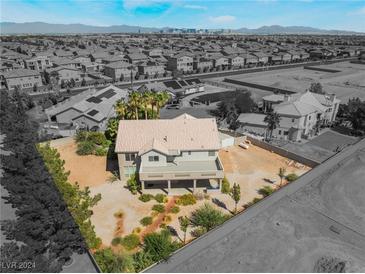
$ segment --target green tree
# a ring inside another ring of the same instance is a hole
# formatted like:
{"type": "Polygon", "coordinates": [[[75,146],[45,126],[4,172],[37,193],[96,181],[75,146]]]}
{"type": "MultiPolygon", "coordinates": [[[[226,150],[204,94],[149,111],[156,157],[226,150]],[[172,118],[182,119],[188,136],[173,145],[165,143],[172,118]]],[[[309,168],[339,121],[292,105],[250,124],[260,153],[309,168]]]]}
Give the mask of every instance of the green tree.
{"type": "Polygon", "coordinates": [[[236,215],[237,211],[237,207],[239,200],[240,202],[241,196],[240,185],[235,183],[234,182],[232,189],[231,187],[230,195],[234,201],[235,203],[235,208],[234,212],[236,215]]]}
{"type": "Polygon", "coordinates": [[[97,250],[94,254],[95,259],[102,272],[111,273],[129,272],[133,272],[135,271],[133,258],[128,255],[122,254],[116,254],[110,249],[112,248],[104,248],[106,249],[97,250]]]}
{"type": "Polygon", "coordinates": [[[186,242],[186,236],[187,230],[190,224],[190,221],[188,217],[185,216],[181,216],[177,219],[179,220],[180,230],[184,233],[183,240],[183,244],[187,243],[186,242]]]}
{"type": "Polygon", "coordinates": [[[141,94],[138,92],[131,92],[129,96],[129,100],[128,104],[133,111],[133,113],[132,117],[137,120],[138,120],[139,113],[139,109],[141,105],[141,94]]]}
{"type": "Polygon", "coordinates": [[[119,119],[115,117],[111,117],[108,121],[107,126],[107,128],[105,132],[105,135],[107,139],[114,143],[116,139],[117,136],[119,123],[119,119]]]}
{"type": "Polygon", "coordinates": [[[118,119],[125,119],[127,112],[128,107],[124,99],[119,99],[114,106],[115,111],[118,119]]]}
{"type": "Polygon", "coordinates": [[[153,94],[151,92],[147,91],[145,92],[144,92],[141,99],[144,111],[144,115],[146,120],[148,119],[148,108],[151,104],[153,94]]]}
{"type": "Polygon", "coordinates": [[[136,174],[132,174],[128,180],[127,181],[127,186],[129,190],[130,190],[133,195],[136,195],[140,189],[140,187],[138,181],[138,175],[136,174]]]}
{"type": "MultiPolygon", "coordinates": [[[[274,130],[279,126],[281,117],[280,119],[280,115],[274,112],[269,112],[264,119],[264,121],[267,125],[267,130],[269,133],[269,140],[273,139],[272,138],[273,130],[274,130]]],[[[266,139],[268,139],[268,134],[266,134],[266,139]]]]}
{"type": "Polygon", "coordinates": [[[280,167],[279,170],[278,175],[280,178],[280,186],[282,186],[282,182],[283,178],[285,178],[286,169],[284,167],[280,167]]]}
{"type": "Polygon", "coordinates": [[[162,91],[162,92],[155,93],[156,98],[155,100],[156,104],[156,108],[157,118],[160,118],[160,109],[164,106],[165,106],[168,101],[169,101],[170,97],[170,96],[166,91],[162,91]]]}
{"type": "Polygon", "coordinates": [[[222,181],[221,192],[225,194],[229,194],[230,192],[230,184],[227,178],[225,176],[222,181]]]}
{"type": "Polygon", "coordinates": [[[171,253],[175,251],[179,246],[178,242],[172,241],[171,233],[167,230],[162,230],[162,231],[158,233],[156,232],[148,234],[144,237],[144,246],[143,248],[144,252],[149,253],[154,262],[156,262],[164,259],[165,260],[169,257],[171,253]]]}
{"type": "Polygon", "coordinates": [[[325,94],[325,92],[323,90],[321,83],[317,82],[318,83],[311,83],[309,90],[310,92],[320,94],[325,94]]]}
{"type": "Polygon", "coordinates": [[[207,203],[204,204],[204,205],[192,212],[192,215],[190,219],[192,226],[197,227],[201,227],[208,231],[221,224],[226,220],[226,217],[220,210],[216,209],[211,205],[207,203]]]}

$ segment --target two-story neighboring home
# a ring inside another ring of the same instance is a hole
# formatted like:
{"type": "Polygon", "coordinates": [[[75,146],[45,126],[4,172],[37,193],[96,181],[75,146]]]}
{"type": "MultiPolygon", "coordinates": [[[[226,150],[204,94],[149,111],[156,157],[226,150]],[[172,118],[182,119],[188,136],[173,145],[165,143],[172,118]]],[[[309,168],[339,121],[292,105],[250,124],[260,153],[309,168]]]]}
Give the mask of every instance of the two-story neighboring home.
{"type": "Polygon", "coordinates": [[[213,62],[213,66],[216,68],[220,68],[227,67],[229,64],[229,59],[227,57],[221,56],[215,56],[217,57],[212,57],[213,62]]]}
{"type": "MultiPolygon", "coordinates": [[[[265,113],[273,111],[280,115],[280,122],[276,129],[273,132],[273,138],[286,140],[299,141],[303,138],[313,137],[317,132],[320,126],[326,126],[333,123],[337,114],[340,101],[333,95],[310,93],[312,92],[306,91],[308,92],[291,95],[276,94],[263,97],[263,109],[265,113]]],[[[250,114],[241,114],[238,119],[241,125],[240,131],[252,133],[264,136],[266,133],[266,129],[267,125],[264,121],[266,114],[250,114]]]]}
{"type": "Polygon", "coordinates": [[[209,70],[213,67],[213,61],[204,57],[199,57],[194,60],[193,65],[194,70],[196,70],[200,72],[205,72],[209,70]]]}
{"type": "Polygon", "coordinates": [[[239,56],[230,56],[228,57],[229,59],[229,65],[235,68],[242,67],[244,66],[245,60],[243,57],[239,56]]]}
{"type": "Polygon", "coordinates": [[[178,54],[174,56],[168,58],[167,69],[171,71],[175,71],[175,70],[179,71],[188,72],[192,72],[193,70],[193,57],[190,56],[182,53],[183,54],[178,54]]]}
{"type": "Polygon", "coordinates": [[[104,74],[109,77],[112,78],[117,81],[121,81],[129,79],[132,77],[135,77],[137,70],[138,72],[137,68],[126,62],[120,61],[119,62],[115,62],[108,64],[104,66],[104,74]]]}
{"type": "Polygon", "coordinates": [[[32,57],[24,60],[25,66],[28,69],[42,71],[48,68],[52,67],[52,62],[51,62],[49,57],[47,56],[34,56],[32,57]]]}
{"type": "Polygon", "coordinates": [[[165,72],[165,66],[152,61],[148,61],[146,62],[145,62],[138,64],[138,71],[140,75],[145,75],[149,77],[150,78],[156,78],[163,75],[165,72]]]}
{"type": "Polygon", "coordinates": [[[25,69],[15,69],[13,70],[12,70],[0,73],[0,76],[3,87],[5,87],[9,90],[14,90],[17,85],[20,89],[31,89],[35,86],[39,87],[43,85],[41,76],[39,72],[40,71],[25,69]]]}
{"type": "Polygon", "coordinates": [[[61,66],[59,67],[53,68],[48,70],[50,74],[50,76],[58,80],[57,81],[58,83],[62,83],[60,82],[64,81],[66,82],[71,81],[72,78],[75,82],[78,82],[82,80],[81,74],[83,73],[79,70],[74,68],[67,67],[63,67],[61,66]]]}
{"type": "Polygon", "coordinates": [[[215,119],[210,118],[202,119],[198,119],[186,114],[184,114],[173,119],[149,120],[121,120],[119,123],[118,133],[116,141],[115,151],[118,156],[118,160],[121,179],[125,180],[133,174],[137,173],[142,187],[142,192],[148,189],[162,189],[171,195],[171,190],[175,188],[189,188],[194,192],[197,188],[214,189],[219,190],[224,176],[223,167],[218,156],[218,152],[221,146],[215,119]]]}

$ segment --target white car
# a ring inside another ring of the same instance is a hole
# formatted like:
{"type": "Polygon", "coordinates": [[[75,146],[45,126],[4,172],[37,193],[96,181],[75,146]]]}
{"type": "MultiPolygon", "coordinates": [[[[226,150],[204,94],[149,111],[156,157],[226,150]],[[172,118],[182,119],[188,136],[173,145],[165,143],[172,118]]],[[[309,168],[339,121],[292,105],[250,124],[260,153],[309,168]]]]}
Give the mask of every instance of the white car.
{"type": "Polygon", "coordinates": [[[249,145],[245,143],[242,142],[238,145],[242,148],[247,149],[249,148],[249,145]]]}

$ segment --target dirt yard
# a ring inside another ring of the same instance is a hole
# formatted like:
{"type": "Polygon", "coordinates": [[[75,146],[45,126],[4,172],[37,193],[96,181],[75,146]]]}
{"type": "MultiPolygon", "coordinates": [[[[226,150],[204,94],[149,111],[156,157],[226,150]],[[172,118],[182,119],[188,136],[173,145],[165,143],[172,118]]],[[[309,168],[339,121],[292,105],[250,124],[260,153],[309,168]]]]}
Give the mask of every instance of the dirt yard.
{"type": "MultiPolygon", "coordinates": [[[[77,156],[76,151],[76,145],[71,137],[52,141],[51,145],[59,151],[61,157],[65,162],[65,169],[70,171],[69,182],[79,182],[81,187],[89,187],[93,195],[100,193],[102,197],[101,201],[92,209],[94,213],[91,219],[97,235],[102,239],[104,246],[109,246],[113,238],[117,236],[124,236],[131,233],[137,227],[142,228],[142,236],[145,232],[139,221],[144,217],[151,216],[153,205],[158,203],[154,200],[144,203],[138,199],[139,195],[132,195],[129,190],[125,187],[125,183],[118,180],[112,183],[108,181],[112,173],[106,170],[106,157],[94,156],[77,156]],[[118,218],[114,215],[118,212],[122,212],[123,218],[118,218]]],[[[279,185],[280,179],[277,174],[280,167],[285,167],[288,173],[295,172],[298,176],[306,172],[311,168],[305,167],[301,169],[287,165],[288,159],[255,146],[251,146],[248,150],[235,146],[220,151],[219,155],[225,170],[225,175],[231,183],[240,183],[242,198],[238,205],[239,210],[245,204],[260,196],[257,191],[265,185],[272,185],[267,180],[276,181],[275,185],[279,185]]],[[[226,214],[234,210],[234,203],[229,195],[218,192],[211,192],[208,199],[204,199],[191,206],[180,206],[180,212],[176,214],[168,213],[173,218],[167,225],[172,227],[177,233],[177,239],[181,239],[183,235],[179,228],[178,216],[189,216],[193,211],[207,202],[212,204],[226,214]]],[[[152,229],[159,230],[159,215],[154,220],[154,224],[147,228],[148,232],[152,229]]],[[[186,240],[192,239],[189,232],[186,240]]]]}

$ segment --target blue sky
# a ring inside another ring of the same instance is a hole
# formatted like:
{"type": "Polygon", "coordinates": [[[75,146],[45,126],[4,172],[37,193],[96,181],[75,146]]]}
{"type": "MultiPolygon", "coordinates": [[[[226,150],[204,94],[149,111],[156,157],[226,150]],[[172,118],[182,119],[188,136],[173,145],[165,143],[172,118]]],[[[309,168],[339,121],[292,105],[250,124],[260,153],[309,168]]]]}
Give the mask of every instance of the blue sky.
{"type": "Polygon", "coordinates": [[[1,0],[0,6],[1,10],[0,21],[21,22],[28,22],[39,21],[51,23],[79,23],[102,26],[123,24],[156,27],[215,28],[238,28],[242,27],[255,28],[265,25],[279,25],[288,26],[295,25],[308,26],[326,29],[335,29],[359,31],[365,32],[365,0],[235,0],[207,0],[203,1],[195,0],[1,0]]]}

